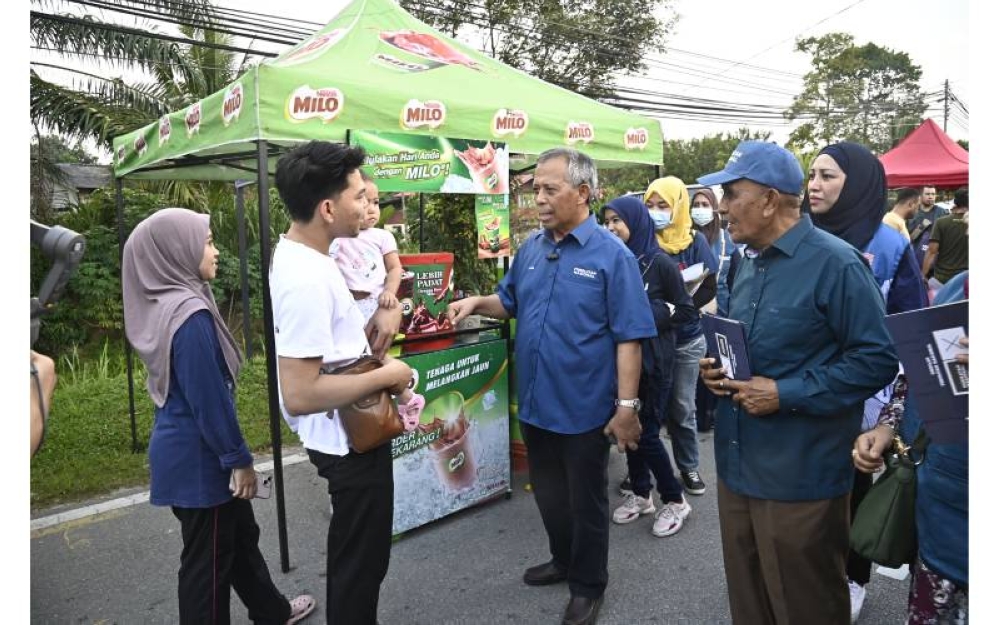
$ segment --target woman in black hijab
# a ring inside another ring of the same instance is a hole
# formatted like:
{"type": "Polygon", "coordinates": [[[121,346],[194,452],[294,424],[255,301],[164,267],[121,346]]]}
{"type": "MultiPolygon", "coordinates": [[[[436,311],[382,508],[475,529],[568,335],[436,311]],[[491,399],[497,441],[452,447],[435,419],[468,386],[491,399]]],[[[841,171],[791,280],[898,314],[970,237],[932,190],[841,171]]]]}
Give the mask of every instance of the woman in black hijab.
{"type": "MultiPolygon", "coordinates": [[[[908,239],[881,221],[886,213],[888,192],[883,165],[869,149],[856,143],[841,142],[824,147],[814,160],[808,172],[807,192],[802,205],[802,214],[810,214],[815,225],[852,245],[864,256],[886,301],[887,315],[928,306],[928,297],[913,250],[908,239]]],[[[851,550],[847,562],[847,573],[851,602],[852,623],[856,620],[865,598],[865,584],[870,581],[871,562],[851,550]]],[[[892,384],[874,397],[866,401],[863,431],[873,428],[880,409],[891,396],[892,384]]],[[[850,506],[852,520],[859,503],[872,486],[872,475],[856,471],[850,506]]]]}

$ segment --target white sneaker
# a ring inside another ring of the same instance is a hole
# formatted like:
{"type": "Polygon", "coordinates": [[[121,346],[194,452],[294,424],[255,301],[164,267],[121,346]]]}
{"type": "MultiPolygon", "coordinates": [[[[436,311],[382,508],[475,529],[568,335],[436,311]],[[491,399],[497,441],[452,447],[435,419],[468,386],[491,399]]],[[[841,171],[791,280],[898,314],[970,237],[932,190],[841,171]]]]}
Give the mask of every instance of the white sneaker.
{"type": "Polygon", "coordinates": [[[625,499],[623,504],[614,510],[612,519],[617,524],[623,524],[631,522],[643,515],[655,512],[656,508],[652,501],[652,497],[645,498],[630,493],[625,499]]]}
{"type": "Polygon", "coordinates": [[[851,625],[855,624],[858,618],[866,596],[866,589],[862,586],[853,581],[848,580],[851,608],[851,625]]]}
{"type": "Polygon", "coordinates": [[[655,536],[662,537],[672,535],[678,532],[683,525],[684,520],[688,517],[692,510],[691,506],[687,502],[682,496],[682,502],[670,502],[664,505],[656,514],[655,520],[653,525],[652,532],[655,536]]]}

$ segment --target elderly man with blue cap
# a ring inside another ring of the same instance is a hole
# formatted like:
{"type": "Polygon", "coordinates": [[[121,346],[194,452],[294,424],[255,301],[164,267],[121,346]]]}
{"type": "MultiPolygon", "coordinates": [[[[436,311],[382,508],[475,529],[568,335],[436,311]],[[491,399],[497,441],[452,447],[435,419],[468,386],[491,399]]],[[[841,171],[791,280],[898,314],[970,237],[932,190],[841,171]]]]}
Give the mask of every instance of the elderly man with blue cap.
{"type": "Polygon", "coordinates": [[[741,141],[723,170],[698,178],[700,185],[723,185],[720,214],[728,217],[731,239],[748,247],[732,286],[729,316],[745,324],[752,376],[744,381],[728,379],[713,358],[701,360],[701,374],[706,386],[719,396],[715,437],[720,524],[731,614],[734,624],[844,624],[850,622],[850,602],[844,575],[849,533],[848,513],[853,474],[851,450],[862,420],[864,400],[893,380],[897,370],[897,358],[884,321],[885,305],[867,262],[855,248],[818,228],[799,210],[803,173],[794,155],[776,144],[758,141],[741,141]]]}

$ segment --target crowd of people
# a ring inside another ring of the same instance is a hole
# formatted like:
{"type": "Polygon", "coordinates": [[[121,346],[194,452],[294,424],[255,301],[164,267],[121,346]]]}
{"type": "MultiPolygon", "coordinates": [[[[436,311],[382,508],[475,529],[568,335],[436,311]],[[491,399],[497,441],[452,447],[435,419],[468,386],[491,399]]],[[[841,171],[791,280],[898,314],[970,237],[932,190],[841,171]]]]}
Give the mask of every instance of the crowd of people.
{"type": "MultiPolygon", "coordinates": [[[[968,193],[959,189],[948,215],[935,209],[935,188],[897,190],[891,208],[883,167],[866,147],[843,141],[823,148],[805,173],[793,154],[770,142],[743,141],[721,171],[702,175],[693,191],[674,175],[653,180],[641,197],[627,194],[597,206],[597,168],[590,156],[560,147],[539,154],[532,183],[541,227],[523,242],[494,294],[464,297],[449,304],[445,321],[454,326],[471,314],[521,319],[513,345],[521,431],[528,451],[528,472],[550,553],[521,574],[527,586],[568,584],[563,625],[596,624],[607,586],[611,523],[625,525],[652,514],[651,532],[657,537],[675,536],[696,508],[687,497],[707,493],[699,462],[697,432],[714,430],[719,522],[730,613],[735,624],[849,623],[858,617],[873,564],[849,549],[849,525],[895,432],[911,441],[920,426],[920,406],[911,399],[884,317],[968,297],[968,193]],[[732,380],[708,353],[700,316],[706,312],[739,321],[745,329],[753,377],[732,380]],[[613,509],[607,492],[611,448],[628,457],[621,502],[613,509]]],[[[393,235],[378,229],[378,188],[360,172],[365,153],[358,148],[314,140],[289,150],[277,163],[275,181],[292,223],[275,247],[270,276],[281,410],[330,494],[325,607],[327,623],[374,625],[391,551],[394,488],[389,444],[360,454],[351,448],[337,409],[383,388],[395,396],[401,420],[414,425],[424,405],[408,365],[385,354],[403,319],[395,292],[402,272],[393,235]],[[350,377],[324,374],[370,353],[383,360],[382,368],[350,377]]],[[[289,600],[274,585],[257,544],[259,532],[250,503],[258,488],[249,451],[240,432],[233,396],[242,358],[208,287],[218,263],[207,216],[175,207],[158,211],[135,228],[124,248],[123,277],[126,335],[150,371],[146,386],[157,410],[150,442],[151,504],[172,507],[184,541],[177,587],[180,623],[227,622],[232,587],[255,622],[294,623],[307,617],[318,603],[308,594],[289,600]]],[[[913,564],[908,623],[965,623],[968,611],[968,448],[931,442],[919,470],[918,559],[913,564]]]]}

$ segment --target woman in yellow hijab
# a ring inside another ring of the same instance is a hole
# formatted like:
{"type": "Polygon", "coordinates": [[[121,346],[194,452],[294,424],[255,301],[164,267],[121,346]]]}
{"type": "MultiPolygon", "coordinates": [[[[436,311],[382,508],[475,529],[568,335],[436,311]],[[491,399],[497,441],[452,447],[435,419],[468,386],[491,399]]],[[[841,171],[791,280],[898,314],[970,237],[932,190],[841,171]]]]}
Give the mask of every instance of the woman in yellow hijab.
{"type": "MultiPolygon", "coordinates": [[[[695,308],[699,309],[715,297],[719,259],[714,253],[704,235],[692,228],[689,193],[684,182],[676,177],[671,176],[653,180],[643,197],[653,220],[658,244],[683,270],[701,263],[703,280],[692,296],[695,308]]],[[[701,495],[707,490],[698,470],[699,461],[696,422],[696,389],[699,378],[699,360],[706,354],[706,342],[698,317],[675,330],[676,350],[671,398],[664,418],[670,435],[674,456],[685,490],[691,495],[701,495]]]]}

